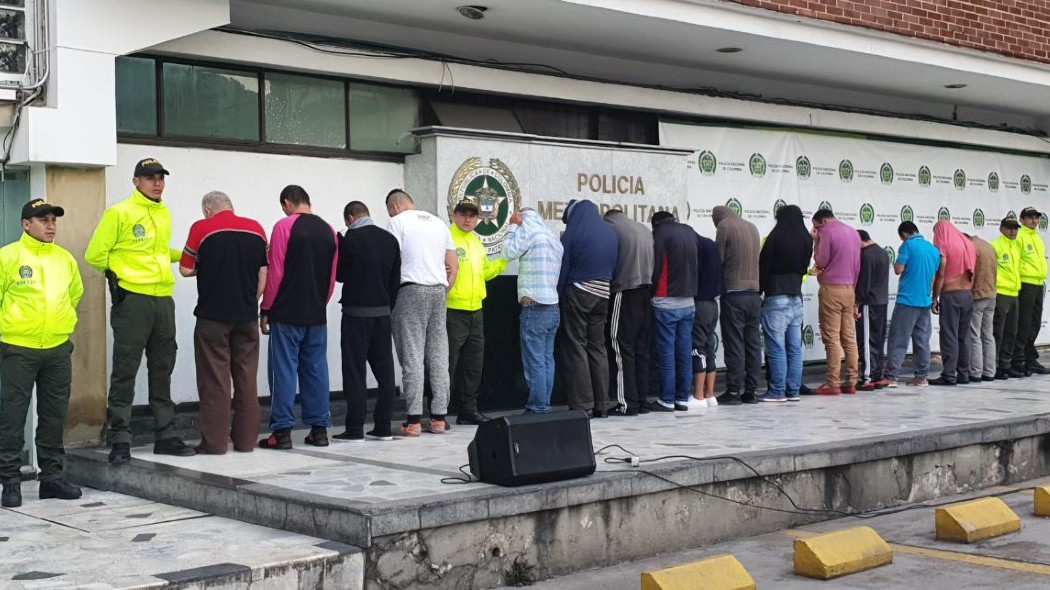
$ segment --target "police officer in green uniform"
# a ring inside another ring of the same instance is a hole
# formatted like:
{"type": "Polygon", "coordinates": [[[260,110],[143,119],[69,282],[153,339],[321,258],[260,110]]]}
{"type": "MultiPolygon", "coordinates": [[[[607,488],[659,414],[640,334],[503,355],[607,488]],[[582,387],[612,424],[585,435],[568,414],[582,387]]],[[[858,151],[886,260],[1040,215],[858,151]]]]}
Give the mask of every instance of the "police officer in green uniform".
{"type": "Polygon", "coordinates": [[[113,465],[130,461],[131,413],[136,375],[144,352],[147,358],[149,405],[155,421],[154,454],[192,456],[196,452],[174,434],[174,407],[170,392],[171,375],[176,361],[176,343],[173,292],[175,281],[172,264],[181,259],[181,250],[170,246],[171,234],[171,214],[162,197],[168,172],[157,159],[147,158],[137,162],[133,175],[134,191],[130,197],[110,207],[104,212],[85,253],[85,260],[109,278],[112,303],[110,320],[113,331],[113,360],[108,402],[109,410],[108,440],[112,446],[108,461],[113,465]]]}
{"type": "Polygon", "coordinates": [[[83,293],[83,286],[76,262],[70,253],[54,243],[57,218],[64,215],[64,209],[49,204],[42,199],[35,199],[23,206],[21,223],[24,233],[19,240],[0,249],[0,423],[0,503],[4,507],[21,507],[20,471],[25,422],[34,386],[36,386],[38,423],[35,440],[40,470],[39,498],[78,499],[82,490],[62,479],[64,451],[63,437],[72,379],[71,356],[73,346],[69,338],[77,323],[76,308],[83,293]]]}

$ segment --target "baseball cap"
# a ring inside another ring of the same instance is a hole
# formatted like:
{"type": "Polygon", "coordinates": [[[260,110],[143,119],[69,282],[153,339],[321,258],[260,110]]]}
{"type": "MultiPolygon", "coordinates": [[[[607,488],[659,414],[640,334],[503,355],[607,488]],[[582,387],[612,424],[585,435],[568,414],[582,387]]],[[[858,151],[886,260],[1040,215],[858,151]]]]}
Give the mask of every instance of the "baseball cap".
{"type": "Polygon", "coordinates": [[[1001,228],[1012,229],[1019,229],[1020,225],[1015,219],[1005,218],[1001,221],[1000,226],[1001,228]]]}
{"type": "Polygon", "coordinates": [[[1036,209],[1037,208],[1031,207],[1027,207],[1022,210],[1019,215],[1020,218],[1033,217],[1039,217],[1043,214],[1036,209]]]}
{"type": "Polygon", "coordinates": [[[454,209],[456,213],[464,211],[472,211],[476,214],[480,211],[476,200],[470,197],[466,197],[457,203],[454,209]]]}
{"type": "Polygon", "coordinates": [[[26,220],[35,217],[42,217],[52,213],[59,217],[64,216],[64,208],[51,205],[41,198],[37,198],[30,201],[23,206],[22,210],[21,219],[26,220]]]}
{"type": "Polygon", "coordinates": [[[153,158],[145,158],[136,164],[133,175],[134,177],[149,176],[160,173],[160,174],[169,175],[169,173],[157,159],[153,158]]]}

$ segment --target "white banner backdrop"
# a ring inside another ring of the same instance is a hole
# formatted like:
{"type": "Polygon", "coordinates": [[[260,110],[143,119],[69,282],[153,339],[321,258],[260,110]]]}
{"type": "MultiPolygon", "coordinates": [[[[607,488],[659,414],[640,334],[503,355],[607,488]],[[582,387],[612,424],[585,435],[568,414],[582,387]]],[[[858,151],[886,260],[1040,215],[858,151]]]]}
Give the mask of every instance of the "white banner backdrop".
{"type": "MultiPolygon", "coordinates": [[[[900,243],[896,230],[901,220],[913,220],[926,238],[932,240],[932,225],[939,219],[950,219],[965,233],[978,235],[989,241],[997,238],[1000,219],[1014,215],[1030,205],[1044,211],[1050,203],[1050,160],[980,151],[953,149],[793,132],[733,129],[662,123],[660,136],[664,145],[696,150],[686,165],[688,174],[689,223],[705,236],[715,235],[710,216],[713,206],[728,205],[757,226],[763,237],[774,227],[774,212],[783,204],[799,204],[807,219],[819,208],[832,208],[837,218],[858,229],[865,229],[889,254],[892,262],[900,243]]],[[[804,286],[806,360],[825,358],[817,321],[816,282],[810,279],[804,286]]],[[[1046,326],[1050,310],[1045,307],[1039,343],[1050,342],[1046,326]]],[[[895,299],[897,276],[890,274],[890,310],[895,299]]],[[[938,329],[936,319],[931,346],[938,351],[938,329]]],[[[1046,235],[1047,217],[1040,220],[1039,232],[1046,235]]]]}

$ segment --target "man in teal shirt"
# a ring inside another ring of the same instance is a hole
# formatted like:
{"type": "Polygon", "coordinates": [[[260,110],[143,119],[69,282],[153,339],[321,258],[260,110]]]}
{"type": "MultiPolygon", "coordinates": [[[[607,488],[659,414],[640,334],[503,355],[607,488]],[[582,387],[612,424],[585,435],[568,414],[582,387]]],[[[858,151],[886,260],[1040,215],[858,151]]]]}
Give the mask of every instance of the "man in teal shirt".
{"type": "Polygon", "coordinates": [[[887,387],[894,388],[898,386],[897,380],[907,349],[909,338],[913,346],[914,378],[908,384],[921,388],[929,384],[927,380],[930,363],[931,309],[933,304],[932,291],[934,278],[941,265],[942,258],[936,247],[922,237],[914,223],[907,220],[898,226],[898,235],[902,241],[894,267],[894,272],[899,276],[898,291],[890,325],[887,352],[888,361],[885,376],[889,383],[887,387]]]}

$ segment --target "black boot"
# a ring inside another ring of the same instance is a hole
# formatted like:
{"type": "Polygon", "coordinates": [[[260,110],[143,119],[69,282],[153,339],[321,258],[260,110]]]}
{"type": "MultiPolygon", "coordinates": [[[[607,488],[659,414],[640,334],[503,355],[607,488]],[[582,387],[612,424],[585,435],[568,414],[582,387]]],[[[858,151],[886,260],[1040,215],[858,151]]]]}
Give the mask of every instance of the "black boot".
{"type": "Polygon", "coordinates": [[[61,479],[40,482],[39,489],[39,498],[43,499],[58,498],[56,499],[71,500],[78,499],[82,496],[82,492],[80,488],[61,479]]]}
{"type": "Polygon", "coordinates": [[[10,483],[2,485],[2,495],[0,495],[0,506],[8,508],[20,507],[22,504],[22,497],[20,487],[20,483],[10,483]]]}

